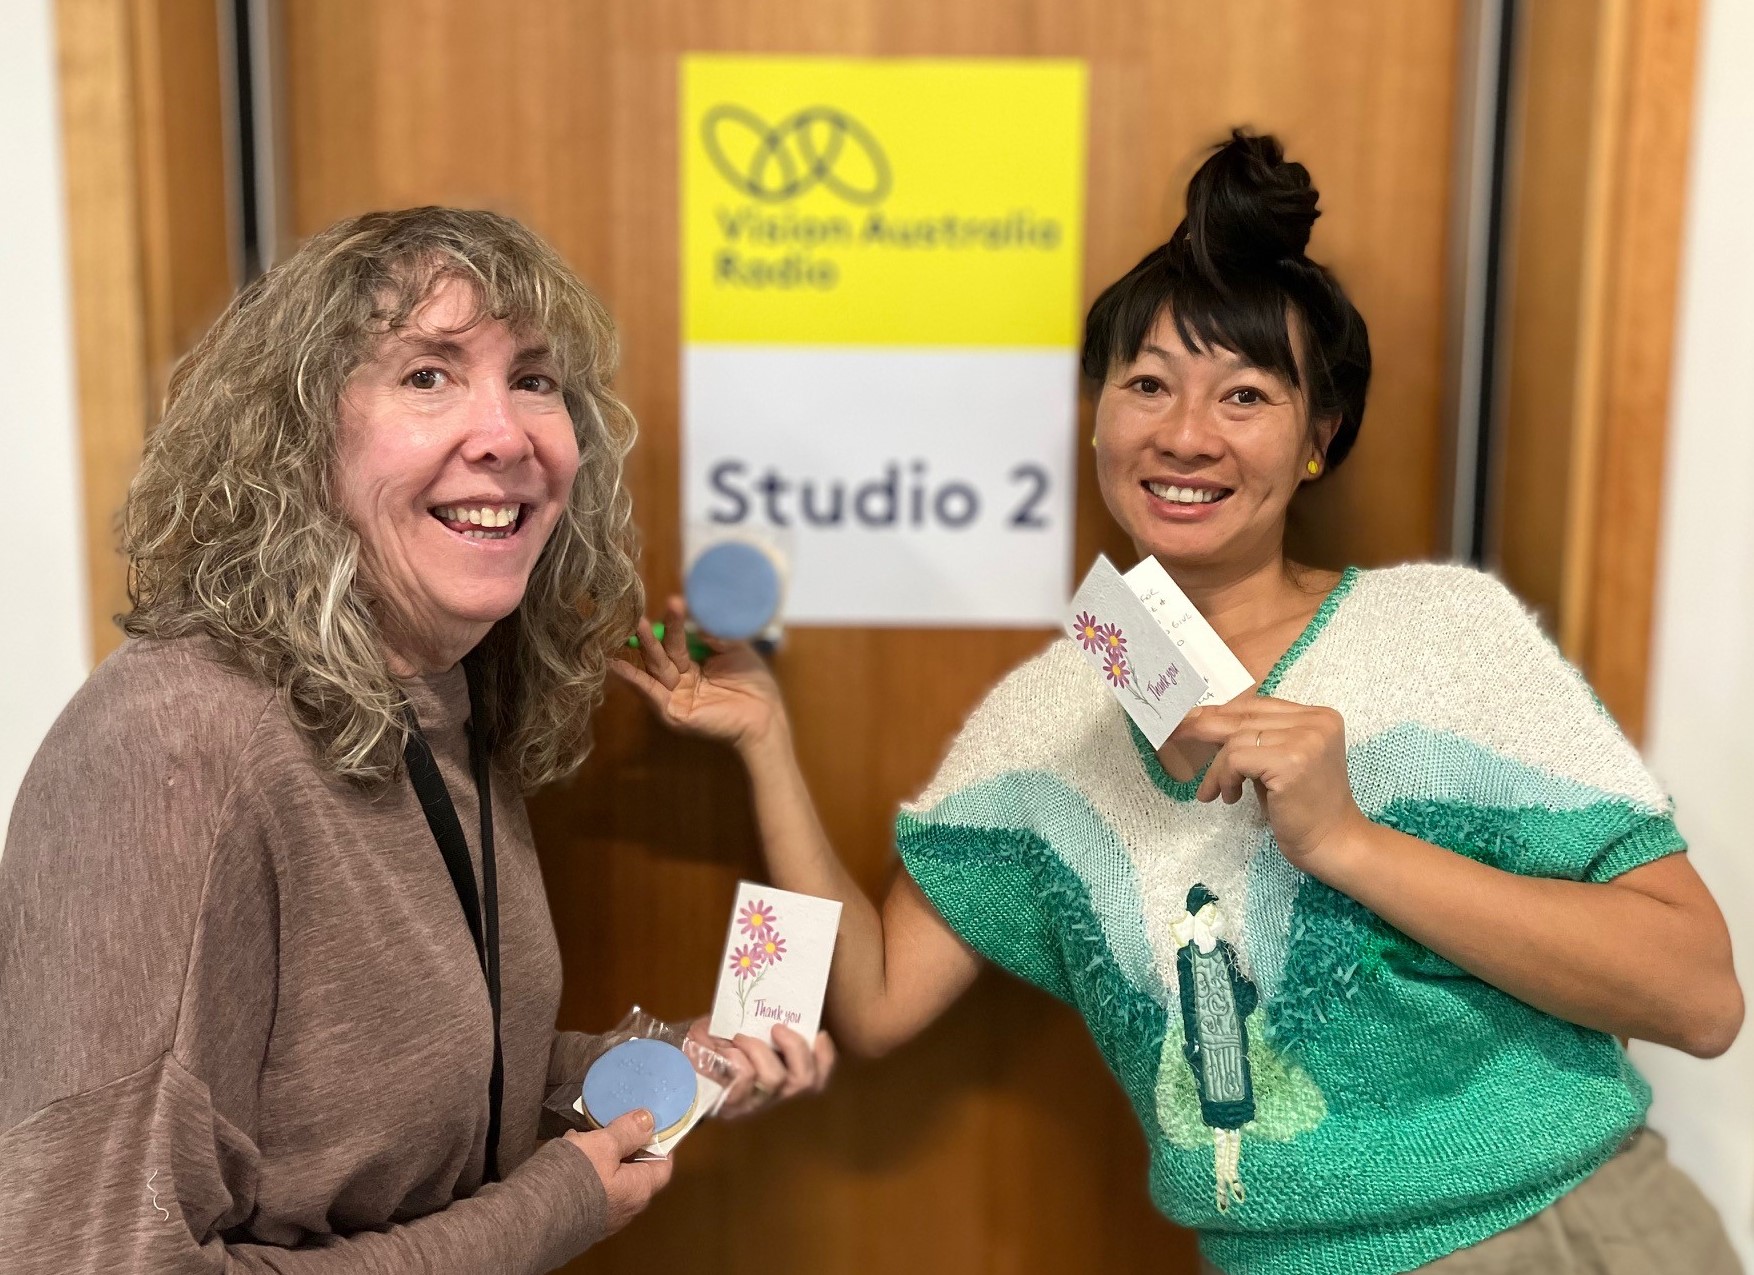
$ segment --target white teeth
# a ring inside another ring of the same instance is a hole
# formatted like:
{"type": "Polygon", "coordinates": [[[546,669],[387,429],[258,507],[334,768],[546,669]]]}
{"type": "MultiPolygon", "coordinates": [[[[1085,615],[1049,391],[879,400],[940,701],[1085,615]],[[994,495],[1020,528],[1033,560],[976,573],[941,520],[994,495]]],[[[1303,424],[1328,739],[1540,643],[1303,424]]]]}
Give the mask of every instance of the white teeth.
{"type": "Polygon", "coordinates": [[[447,522],[466,524],[488,528],[507,527],[516,522],[521,505],[513,504],[500,506],[478,506],[474,507],[454,506],[435,507],[432,511],[438,518],[447,522]]]}
{"type": "Polygon", "coordinates": [[[1151,482],[1147,484],[1150,491],[1161,499],[1180,504],[1197,504],[1210,503],[1220,498],[1223,493],[1219,490],[1207,488],[1196,488],[1151,482]]]}

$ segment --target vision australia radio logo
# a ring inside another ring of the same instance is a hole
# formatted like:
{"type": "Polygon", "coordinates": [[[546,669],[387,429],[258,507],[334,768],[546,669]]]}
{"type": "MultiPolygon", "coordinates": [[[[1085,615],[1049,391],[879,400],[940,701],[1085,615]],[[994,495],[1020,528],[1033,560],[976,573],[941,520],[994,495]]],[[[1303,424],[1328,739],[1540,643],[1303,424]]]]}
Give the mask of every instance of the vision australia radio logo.
{"type": "Polygon", "coordinates": [[[786,204],[820,185],[851,205],[879,205],[892,188],[892,173],[886,153],[868,129],[849,114],[828,106],[810,106],[771,126],[753,110],[725,102],[708,111],[702,121],[701,140],[715,169],[736,191],[767,204],[786,204]]]}
{"type": "Polygon", "coordinates": [[[832,290],[842,282],[843,272],[864,250],[955,251],[1054,250],[1064,242],[1061,222],[1020,208],[997,215],[948,212],[926,215],[896,215],[887,206],[890,197],[930,198],[930,192],[911,191],[876,132],[849,111],[827,104],[806,105],[772,123],[752,109],[734,102],[720,102],[702,113],[697,141],[717,178],[722,197],[713,203],[719,242],[712,261],[714,286],[742,290],[832,290]]]}

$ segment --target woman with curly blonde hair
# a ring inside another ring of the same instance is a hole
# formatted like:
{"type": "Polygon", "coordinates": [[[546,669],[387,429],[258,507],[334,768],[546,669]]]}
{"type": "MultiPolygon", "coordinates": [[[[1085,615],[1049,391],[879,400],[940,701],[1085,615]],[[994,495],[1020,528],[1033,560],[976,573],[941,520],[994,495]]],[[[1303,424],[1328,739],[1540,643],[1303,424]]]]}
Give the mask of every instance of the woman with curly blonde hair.
{"type": "MultiPolygon", "coordinates": [[[[609,315],[552,250],[517,223],[490,213],[433,208],[365,215],[333,226],[240,294],[180,368],[129,495],[123,534],[131,568],[130,640],[91,675],[44,741],[17,799],[0,869],[0,1245],[11,1271],[537,1272],[558,1266],[629,1220],[668,1178],[668,1164],[623,1161],[651,1136],[647,1112],[537,1147],[537,1113],[546,1090],[581,1075],[593,1038],[554,1031],[562,969],[521,792],[571,773],[584,757],[608,662],[642,607],[622,465],[636,425],[608,386],[617,351],[609,315]]],[[[782,1037],[780,1055],[743,1041],[730,1111],[822,1084],[832,1049],[782,1037]]]]}

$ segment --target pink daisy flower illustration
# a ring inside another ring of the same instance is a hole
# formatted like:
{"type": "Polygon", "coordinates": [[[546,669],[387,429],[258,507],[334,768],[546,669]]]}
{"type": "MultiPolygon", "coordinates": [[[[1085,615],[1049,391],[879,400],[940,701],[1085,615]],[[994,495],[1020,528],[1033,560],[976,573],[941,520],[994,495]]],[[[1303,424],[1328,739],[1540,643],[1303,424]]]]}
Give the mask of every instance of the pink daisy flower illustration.
{"type": "Polygon", "coordinates": [[[1125,651],[1126,645],[1126,638],[1123,631],[1115,624],[1111,623],[1101,627],[1098,632],[1103,646],[1111,655],[1119,655],[1125,651]]]}
{"type": "Polygon", "coordinates": [[[1072,635],[1086,650],[1094,652],[1102,647],[1102,629],[1096,617],[1087,611],[1076,616],[1073,624],[1072,635]]]}
{"type": "Polygon", "coordinates": [[[758,939],[764,936],[772,929],[775,919],[774,910],[763,900],[756,900],[740,909],[737,916],[737,926],[752,939],[758,939]]]}
{"type": "Polygon", "coordinates": [[[776,932],[771,932],[768,936],[758,941],[755,946],[759,949],[763,965],[771,965],[779,963],[786,953],[786,941],[776,932]]]}
{"type": "Polygon", "coordinates": [[[755,977],[761,970],[764,963],[763,954],[758,944],[749,944],[734,950],[730,958],[729,967],[738,979],[747,979],[755,977]]]}
{"type": "Polygon", "coordinates": [[[1115,687],[1127,687],[1131,675],[1130,669],[1123,655],[1111,655],[1104,663],[1104,673],[1115,687]]]}

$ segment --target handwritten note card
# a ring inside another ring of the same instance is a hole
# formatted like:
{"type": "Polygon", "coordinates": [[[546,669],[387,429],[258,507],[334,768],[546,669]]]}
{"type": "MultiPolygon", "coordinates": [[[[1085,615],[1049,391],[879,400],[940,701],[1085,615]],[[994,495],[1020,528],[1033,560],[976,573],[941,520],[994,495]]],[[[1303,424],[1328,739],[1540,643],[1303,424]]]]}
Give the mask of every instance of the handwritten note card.
{"type": "Polygon", "coordinates": [[[1206,682],[1105,555],[1100,555],[1073,597],[1070,633],[1089,663],[1101,674],[1125,710],[1156,749],[1206,691],[1206,682]]]}
{"type": "Polygon", "coordinates": [[[842,905],[834,901],[744,881],[739,884],[709,1029],[713,1035],[727,1040],[743,1033],[771,1043],[772,1028],[779,1023],[813,1042],[819,1027],[842,905]]]}
{"type": "Polygon", "coordinates": [[[1251,675],[1155,558],[1148,556],[1122,577],[1207,684],[1199,705],[1227,703],[1255,683],[1251,675]]]}

